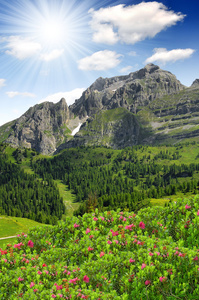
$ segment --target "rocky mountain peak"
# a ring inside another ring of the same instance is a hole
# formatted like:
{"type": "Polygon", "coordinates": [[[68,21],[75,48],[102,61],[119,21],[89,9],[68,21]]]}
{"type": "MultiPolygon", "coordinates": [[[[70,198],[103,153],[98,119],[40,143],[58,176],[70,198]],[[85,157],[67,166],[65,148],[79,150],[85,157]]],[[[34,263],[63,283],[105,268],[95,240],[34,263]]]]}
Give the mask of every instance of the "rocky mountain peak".
{"type": "Polygon", "coordinates": [[[195,79],[191,86],[192,87],[199,87],[199,79],[195,79]]]}
{"type": "Polygon", "coordinates": [[[44,154],[48,154],[53,153],[56,149],[58,145],[65,141],[65,133],[69,131],[67,127],[69,120],[73,115],[70,111],[67,104],[65,99],[63,97],[59,102],[55,104],[51,102],[45,102],[38,104],[31,108],[12,124],[11,132],[6,141],[16,147],[20,147],[33,148],[39,152],[44,154]]]}
{"type": "MultiPolygon", "coordinates": [[[[174,123],[178,124],[178,115],[192,112],[197,113],[199,110],[198,106],[189,101],[189,96],[186,92],[186,87],[180,83],[172,73],[161,69],[156,65],[150,63],[138,71],[122,76],[117,76],[109,78],[99,78],[89,87],[85,90],[80,98],[72,105],[68,107],[65,99],[63,98],[55,104],[51,102],[45,102],[32,107],[18,119],[5,126],[0,128],[0,141],[4,141],[11,144],[16,147],[22,147],[33,148],[44,154],[50,154],[65,148],[89,144],[100,144],[103,140],[106,146],[116,147],[123,147],[145,142],[144,137],[149,135],[143,131],[144,126],[148,130],[146,123],[146,115],[148,119],[149,128],[158,128],[158,134],[153,137],[155,139],[159,137],[159,128],[164,128],[163,123],[159,124],[159,118],[164,118],[164,116],[174,115],[172,119],[174,123]]],[[[196,93],[199,85],[199,78],[192,83],[193,88],[187,89],[187,93],[190,91],[196,93]]],[[[194,99],[198,99],[198,95],[196,95],[194,99]]],[[[178,125],[173,124],[174,127],[178,125]]]]}
{"type": "Polygon", "coordinates": [[[149,64],[148,64],[143,68],[131,74],[134,76],[131,76],[135,79],[142,79],[149,75],[150,74],[154,73],[155,71],[160,70],[159,66],[155,65],[151,63],[149,64]]]}
{"type": "Polygon", "coordinates": [[[144,68],[145,69],[149,72],[147,73],[151,73],[155,72],[155,71],[160,69],[159,66],[155,65],[151,63],[147,64],[144,68]]]}

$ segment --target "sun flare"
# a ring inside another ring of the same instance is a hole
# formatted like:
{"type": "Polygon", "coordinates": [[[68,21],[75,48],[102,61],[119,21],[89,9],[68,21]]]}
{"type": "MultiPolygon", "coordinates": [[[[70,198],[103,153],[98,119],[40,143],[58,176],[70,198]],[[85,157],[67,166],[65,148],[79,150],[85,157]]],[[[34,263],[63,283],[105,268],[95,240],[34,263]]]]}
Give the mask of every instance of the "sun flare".
{"type": "Polygon", "coordinates": [[[67,33],[66,30],[65,25],[66,21],[64,20],[54,19],[50,18],[45,20],[41,24],[39,32],[40,38],[42,42],[45,46],[56,46],[63,43],[66,38],[67,33]]]}

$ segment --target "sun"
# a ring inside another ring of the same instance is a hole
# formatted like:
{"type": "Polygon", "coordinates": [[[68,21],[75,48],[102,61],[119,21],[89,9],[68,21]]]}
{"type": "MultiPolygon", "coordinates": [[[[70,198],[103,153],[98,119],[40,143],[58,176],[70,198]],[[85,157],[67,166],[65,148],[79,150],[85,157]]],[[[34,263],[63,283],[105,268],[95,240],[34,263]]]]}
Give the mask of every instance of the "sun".
{"type": "Polygon", "coordinates": [[[52,47],[61,45],[65,41],[67,40],[66,20],[62,20],[55,18],[51,18],[53,17],[46,19],[41,23],[39,30],[39,37],[42,43],[47,47],[52,47]]]}
{"type": "MultiPolygon", "coordinates": [[[[74,52],[72,48],[76,47],[77,52],[81,47],[81,45],[85,44],[85,36],[87,36],[89,17],[88,12],[90,5],[90,0],[80,2],[77,0],[24,0],[19,0],[16,5],[10,5],[7,10],[6,20],[9,25],[10,31],[10,36],[18,36],[23,39],[26,38],[41,45],[42,49],[46,51],[51,51],[62,48],[66,48],[66,50],[74,52]],[[10,10],[12,14],[10,15],[10,10]]],[[[5,34],[9,34],[8,30],[5,34]]]]}

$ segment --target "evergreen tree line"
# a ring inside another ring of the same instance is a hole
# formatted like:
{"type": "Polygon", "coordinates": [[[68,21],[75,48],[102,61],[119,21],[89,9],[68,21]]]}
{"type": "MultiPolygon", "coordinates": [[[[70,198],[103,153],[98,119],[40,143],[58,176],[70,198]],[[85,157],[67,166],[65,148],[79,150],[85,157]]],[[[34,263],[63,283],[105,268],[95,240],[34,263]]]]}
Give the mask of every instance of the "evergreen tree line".
{"type": "Polygon", "coordinates": [[[87,200],[90,194],[96,194],[98,199],[96,207],[103,209],[103,207],[110,209],[117,209],[117,208],[133,210],[135,211],[148,204],[148,199],[153,198],[159,198],[176,194],[178,191],[185,192],[197,192],[199,182],[192,178],[193,174],[199,170],[199,164],[184,164],[178,165],[174,164],[170,165],[159,162],[158,164],[156,159],[167,159],[172,160],[180,157],[178,152],[173,154],[168,151],[161,151],[156,155],[151,158],[150,154],[142,156],[140,159],[137,152],[145,149],[143,145],[138,147],[127,148],[121,151],[116,152],[106,149],[97,149],[90,147],[75,149],[68,149],[61,154],[51,159],[43,159],[32,165],[35,171],[44,178],[47,174],[51,174],[53,179],[61,179],[74,193],[78,202],[83,202],[76,214],[82,214],[89,211],[87,200]]]}
{"type": "Polygon", "coordinates": [[[65,207],[62,198],[60,197],[58,189],[55,185],[52,179],[48,178],[44,181],[37,179],[35,175],[30,175],[25,173],[19,166],[8,161],[5,154],[1,153],[0,158],[0,213],[10,215],[8,216],[24,217],[43,223],[52,224],[56,224],[57,220],[61,219],[62,215],[65,211],[65,207]]]}

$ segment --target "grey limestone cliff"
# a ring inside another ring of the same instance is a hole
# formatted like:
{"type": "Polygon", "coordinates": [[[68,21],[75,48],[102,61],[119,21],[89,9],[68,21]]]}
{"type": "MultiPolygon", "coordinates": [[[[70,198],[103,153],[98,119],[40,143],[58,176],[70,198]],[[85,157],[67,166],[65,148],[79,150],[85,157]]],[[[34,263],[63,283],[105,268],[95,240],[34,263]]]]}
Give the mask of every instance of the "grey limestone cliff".
{"type": "Polygon", "coordinates": [[[32,107],[24,114],[11,125],[12,130],[7,139],[6,138],[6,142],[16,147],[21,147],[34,148],[35,150],[44,154],[48,154],[53,153],[60,144],[64,142],[67,135],[70,131],[67,127],[68,122],[72,115],[66,103],[65,99],[61,99],[57,104],[46,102],[36,105],[32,107]]]}
{"type": "Polygon", "coordinates": [[[32,107],[23,115],[18,119],[5,125],[0,127],[0,140],[8,143],[16,147],[25,147],[32,148],[44,154],[49,154],[70,147],[75,147],[83,145],[102,145],[115,148],[120,148],[140,144],[174,143],[191,138],[199,139],[199,79],[195,80],[192,85],[188,88],[181,84],[171,72],[160,69],[157,65],[149,64],[137,71],[124,76],[117,76],[110,78],[98,78],[90,87],[85,90],[80,98],[76,100],[74,104],[68,107],[64,98],[55,104],[47,102],[36,105],[32,107]]]}

